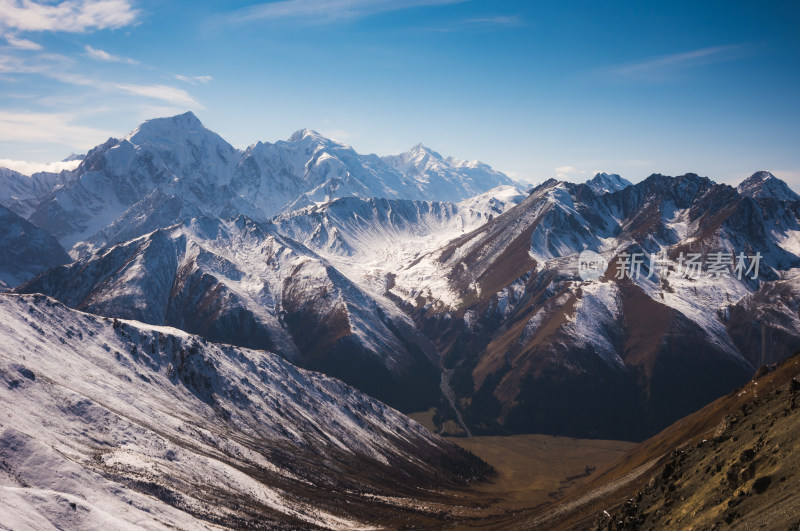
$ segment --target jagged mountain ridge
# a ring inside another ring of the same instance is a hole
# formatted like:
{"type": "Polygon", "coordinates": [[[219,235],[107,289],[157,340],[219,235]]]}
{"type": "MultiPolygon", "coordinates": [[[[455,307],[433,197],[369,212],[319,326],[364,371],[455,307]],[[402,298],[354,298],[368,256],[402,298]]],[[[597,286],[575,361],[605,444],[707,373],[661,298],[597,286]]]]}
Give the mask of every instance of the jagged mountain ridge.
{"type": "Polygon", "coordinates": [[[633,183],[623,178],[617,174],[609,174],[605,172],[601,172],[596,174],[593,178],[587,181],[586,183],[595,193],[602,194],[621,190],[633,183]]]}
{"type": "MultiPolygon", "coordinates": [[[[392,352],[409,352],[395,331],[385,332],[385,312],[391,313],[392,299],[413,316],[419,329],[435,341],[446,367],[455,367],[453,382],[470,423],[481,430],[536,431],[638,439],[713,398],[749,376],[764,349],[753,348],[768,334],[776,347],[773,356],[797,343],[800,322],[796,314],[798,302],[797,276],[788,273],[799,264],[792,243],[798,235],[798,203],[790,200],[756,199],[692,174],[675,178],[657,175],[616,192],[598,194],[587,186],[549,181],[539,186],[520,204],[495,217],[462,205],[395,200],[344,198],[281,215],[265,230],[303,242],[288,245],[334,273],[305,276],[336,285],[378,311],[376,315],[310,311],[320,287],[292,281],[299,271],[285,267],[267,292],[275,299],[291,293],[277,305],[261,292],[244,305],[249,320],[261,306],[271,308],[268,338],[281,336],[284,350],[267,341],[260,343],[293,359],[292,345],[300,341],[301,364],[329,372],[375,394],[357,372],[341,372],[341,360],[324,366],[307,363],[332,343],[307,342],[309,321],[336,337],[344,321],[355,338],[359,329],[382,339],[370,346],[369,357],[391,367],[392,352]],[[714,284],[674,278],[659,283],[649,279],[616,281],[612,268],[599,280],[583,284],[576,276],[577,253],[587,248],[604,254],[611,263],[622,252],[657,253],[714,252],[720,249],[762,252],[761,282],[726,278],[714,284]],[[301,311],[285,313],[283,303],[299,296],[301,311]],[[763,320],[765,328],[755,331],[741,324],[763,320]],[[537,414],[525,409],[536,403],[550,403],[537,414]],[[569,395],[575,387],[586,390],[584,396],[569,395]],[[292,331],[292,322],[305,324],[292,331]]],[[[118,271],[113,282],[103,277],[110,268],[94,257],[41,278],[20,291],[43,291],[74,305],[100,313],[124,310],[123,316],[159,322],[132,312],[134,308],[155,308],[159,317],[164,303],[118,303],[125,286],[142,284],[118,271]],[[76,283],[86,289],[74,297],[76,283]]],[[[216,293],[210,298],[194,297],[215,309],[229,294],[214,288],[231,273],[194,262],[184,267],[205,279],[202,290],[216,293]]],[[[175,318],[166,322],[221,340],[254,346],[226,332],[232,321],[222,320],[218,333],[175,318]]],[[[207,263],[235,263],[235,275],[252,275],[254,260],[243,262],[216,249],[207,263]]],[[[438,392],[434,372],[438,359],[422,341],[428,384],[428,392],[438,392]]],[[[190,316],[204,315],[179,296],[172,304],[190,316]]],[[[143,291],[167,300],[168,282],[162,287],[143,291]]],[[[136,260],[146,260],[137,243],[136,260]]],[[[396,396],[377,395],[397,405],[396,396]]],[[[360,302],[343,308],[365,307],[360,302]]],[[[241,243],[231,247],[241,253],[241,243]]]]}
{"type": "Polygon", "coordinates": [[[26,219],[31,215],[44,196],[48,195],[57,188],[64,186],[76,180],[78,176],[75,171],[65,170],[58,173],[48,172],[37,172],[29,176],[7,168],[0,167],[0,205],[4,206],[26,219]]]}
{"type": "Polygon", "coordinates": [[[411,289],[396,285],[389,291],[443,351],[444,365],[454,369],[453,385],[469,420],[476,429],[544,432],[578,436],[637,438],[650,434],[745,380],[761,361],[776,361],[800,347],[800,297],[797,247],[793,244],[800,228],[800,203],[794,200],[756,199],[692,174],[675,178],[656,175],[619,191],[598,195],[585,185],[549,181],[536,188],[527,199],[505,214],[420,259],[421,271],[411,289]],[[623,253],[663,253],[675,261],[681,252],[707,255],[720,251],[763,254],[759,281],[727,277],[716,280],[650,277],[645,262],[639,279],[616,279],[615,260],[623,253]],[[578,275],[578,254],[586,249],[601,253],[611,265],[601,278],[583,282],[578,275]],[[424,277],[431,263],[438,264],[433,277],[424,277]]]}
{"type": "Polygon", "coordinates": [[[456,488],[489,472],[487,466],[394,410],[331,378],[297,368],[271,353],[212,344],[178,330],[104,318],[77,312],[41,295],[1,295],[0,326],[4,340],[0,348],[0,399],[5,413],[0,431],[0,504],[4,524],[16,528],[63,526],[79,528],[128,527],[196,529],[255,526],[342,529],[362,529],[403,517],[425,515],[425,510],[415,509],[435,489],[456,488]]]}
{"type": "Polygon", "coordinates": [[[492,188],[503,185],[507,186],[515,184],[505,175],[478,161],[464,161],[451,157],[445,157],[419,143],[406,152],[399,155],[382,157],[383,161],[402,174],[412,178],[426,194],[426,198],[435,198],[439,201],[458,202],[481,194],[492,188]]]}
{"type": "Polygon", "coordinates": [[[417,174],[405,174],[375,155],[360,155],[348,146],[323,137],[314,131],[300,130],[285,141],[272,144],[257,142],[242,153],[206,127],[190,112],[179,116],[149,120],[121,140],[111,139],[90,151],[78,167],[59,183],[23,193],[18,188],[28,181],[15,178],[7,193],[0,194],[0,204],[17,203],[17,196],[24,196],[25,206],[18,207],[32,223],[56,236],[65,248],[77,247],[70,252],[76,257],[84,256],[108,244],[120,243],[127,238],[139,236],[157,228],[142,219],[151,211],[157,211],[164,227],[196,214],[230,218],[242,213],[258,221],[267,221],[276,214],[341,197],[373,197],[424,200],[462,200],[500,185],[515,185],[508,177],[480,163],[441,159],[423,179],[417,174]]]}

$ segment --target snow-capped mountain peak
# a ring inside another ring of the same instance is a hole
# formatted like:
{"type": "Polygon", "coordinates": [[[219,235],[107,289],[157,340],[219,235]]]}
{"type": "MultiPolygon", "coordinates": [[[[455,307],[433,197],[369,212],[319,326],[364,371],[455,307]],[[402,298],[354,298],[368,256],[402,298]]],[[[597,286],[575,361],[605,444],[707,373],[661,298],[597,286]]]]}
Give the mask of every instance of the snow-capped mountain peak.
{"type": "Polygon", "coordinates": [[[783,181],[767,171],[758,171],[743,181],[737,188],[740,194],[757,199],[766,198],[794,201],[800,200],[800,197],[783,181]]]}
{"type": "Polygon", "coordinates": [[[621,177],[617,174],[609,174],[605,172],[599,172],[592,178],[585,183],[596,193],[601,194],[609,193],[621,190],[632,184],[631,182],[621,177]]]}
{"type": "Polygon", "coordinates": [[[175,116],[148,120],[122,139],[111,139],[90,151],[76,170],[51,181],[56,184],[40,192],[25,179],[15,178],[13,184],[0,189],[0,202],[55,236],[67,250],[80,242],[91,243],[84,249],[72,249],[73,258],[111,242],[137,236],[197,215],[230,217],[243,213],[263,223],[277,214],[344,197],[377,198],[459,202],[499,186],[516,184],[506,176],[481,163],[465,162],[441,155],[421,144],[400,156],[381,158],[375,155],[362,155],[346,144],[330,139],[311,129],[300,129],[288,139],[270,143],[256,142],[242,153],[208,128],[191,112],[175,116]]]}
{"type": "Polygon", "coordinates": [[[137,146],[147,145],[167,149],[171,149],[178,145],[189,143],[202,147],[221,149],[227,151],[237,151],[218,135],[207,128],[190,110],[183,114],[170,117],[147,120],[123,139],[137,146]]]}
{"type": "Polygon", "coordinates": [[[407,151],[398,155],[384,158],[391,166],[402,173],[419,175],[429,170],[437,169],[444,164],[444,158],[437,152],[429,148],[422,143],[418,143],[407,151]]]}
{"type": "Polygon", "coordinates": [[[420,156],[428,156],[432,157],[436,159],[442,160],[443,158],[439,153],[433,150],[422,143],[419,143],[414,146],[407,152],[409,155],[420,156]]]}
{"type": "Polygon", "coordinates": [[[419,187],[431,193],[440,201],[461,201],[478,195],[498,186],[516,186],[518,185],[504,174],[483,163],[475,161],[462,161],[453,157],[444,157],[437,152],[420,143],[404,153],[382,157],[380,160],[399,173],[416,182],[419,187]]]}
{"type": "Polygon", "coordinates": [[[330,143],[336,141],[329,139],[313,129],[304,128],[299,130],[298,130],[291,135],[288,141],[291,142],[299,142],[305,139],[311,139],[323,143],[330,143]]]}

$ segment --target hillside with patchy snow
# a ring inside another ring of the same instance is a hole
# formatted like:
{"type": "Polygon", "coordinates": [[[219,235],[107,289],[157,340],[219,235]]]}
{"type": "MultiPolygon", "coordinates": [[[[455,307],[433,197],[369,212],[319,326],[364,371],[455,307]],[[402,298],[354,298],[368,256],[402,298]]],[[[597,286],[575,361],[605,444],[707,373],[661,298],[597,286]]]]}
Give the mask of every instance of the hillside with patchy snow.
{"type": "Polygon", "coordinates": [[[301,244],[278,233],[272,225],[262,225],[242,216],[230,221],[202,217],[159,230],[50,271],[17,289],[21,293],[46,293],[77,309],[111,317],[135,319],[151,324],[174,326],[214,341],[273,351],[302,366],[331,374],[395,406],[410,411],[428,408],[437,401],[439,360],[432,344],[390,300],[362,289],[331,264],[301,244]]]}

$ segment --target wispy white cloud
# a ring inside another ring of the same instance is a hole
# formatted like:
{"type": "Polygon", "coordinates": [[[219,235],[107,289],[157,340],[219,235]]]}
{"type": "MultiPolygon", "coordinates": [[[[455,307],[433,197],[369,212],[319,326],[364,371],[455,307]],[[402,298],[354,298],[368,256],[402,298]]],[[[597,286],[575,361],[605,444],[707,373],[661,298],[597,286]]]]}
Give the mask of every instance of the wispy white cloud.
{"type": "Polygon", "coordinates": [[[521,16],[517,15],[497,15],[499,16],[482,17],[463,20],[460,24],[467,26],[482,26],[486,27],[490,26],[499,27],[511,27],[524,25],[524,22],[521,16]]]}
{"type": "Polygon", "coordinates": [[[136,65],[140,62],[133,59],[115,55],[100,49],[94,48],[88,45],[85,46],[86,55],[91,58],[99,61],[123,63],[127,64],[136,65]]]}
{"type": "Polygon", "coordinates": [[[506,175],[516,182],[520,184],[524,187],[530,187],[535,186],[541,183],[541,181],[532,178],[526,173],[521,172],[517,171],[506,170],[500,169],[506,175]]]}
{"type": "Polygon", "coordinates": [[[73,71],[71,59],[57,54],[38,54],[35,58],[24,60],[16,56],[0,55],[0,73],[11,74],[32,74],[41,75],[65,83],[77,86],[91,88],[109,93],[128,94],[162,101],[172,105],[198,110],[205,108],[186,91],[182,89],[161,84],[149,84],[119,83],[96,79],[73,71]]]}
{"type": "Polygon", "coordinates": [[[275,2],[266,2],[234,11],[228,15],[227,20],[231,22],[239,23],[263,20],[275,20],[291,18],[300,18],[310,22],[330,22],[346,19],[357,19],[380,13],[419,7],[428,7],[455,4],[463,2],[468,0],[282,0],[275,2]]]}
{"type": "Polygon", "coordinates": [[[751,51],[751,46],[744,44],[738,44],[703,48],[680,53],[649,58],[600,69],[599,74],[621,81],[636,81],[653,82],[668,81],[673,79],[682,72],[698,67],[716,63],[738,59],[751,51]]]}
{"type": "Polygon", "coordinates": [[[27,0],[0,0],[0,27],[13,30],[37,32],[46,31],[58,31],[76,33],[83,33],[91,30],[110,29],[126,26],[135,22],[138,12],[128,0],[67,0],[58,2],[27,0]]]}
{"type": "Polygon", "coordinates": [[[461,32],[470,30],[475,31],[497,30],[523,26],[525,25],[524,19],[518,15],[499,15],[495,16],[490,16],[465,19],[434,27],[423,28],[427,31],[450,33],[461,32]]]}
{"type": "Polygon", "coordinates": [[[346,143],[354,135],[345,129],[337,128],[332,129],[323,129],[319,131],[323,136],[342,143],[346,143]]]}
{"type": "Polygon", "coordinates": [[[29,176],[38,172],[48,172],[57,173],[63,170],[70,170],[74,169],[80,164],[81,160],[76,160],[65,162],[61,161],[44,163],[23,161],[8,159],[0,159],[0,167],[4,167],[29,176]]]}
{"type": "Polygon", "coordinates": [[[556,178],[560,180],[566,180],[579,178],[583,178],[587,176],[589,172],[586,170],[582,170],[572,166],[567,165],[554,168],[554,172],[556,173],[556,178]]]}
{"type": "Polygon", "coordinates": [[[207,84],[213,80],[212,76],[208,75],[194,76],[177,74],[173,77],[180,81],[194,85],[207,84]]]}
{"type": "Polygon", "coordinates": [[[0,141],[41,143],[50,142],[66,145],[74,149],[83,150],[88,148],[113,135],[107,131],[85,126],[77,125],[78,116],[70,113],[38,113],[20,112],[0,110],[0,141]]]}
{"type": "Polygon", "coordinates": [[[577,173],[578,171],[575,167],[569,166],[560,166],[562,167],[557,167],[553,170],[558,173],[577,173]]]}
{"type": "Polygon", "coordinates": [[[5,38],[9,45],[15,48],[26,50],[38,50],[43,49],[41,45],[33,41],[27,39],[21,38],[11,34],[6,34],[5,38]]]}
{"type": "Polygon", "coordinates": [[[150,85],[128,84],[115,84],[113,86],[125,92],[132,94],[162,101],[177,105],[198,109],[204,108],[201,104],[194,99],[189,93],[181,89],[164,85],[150,85]]]}

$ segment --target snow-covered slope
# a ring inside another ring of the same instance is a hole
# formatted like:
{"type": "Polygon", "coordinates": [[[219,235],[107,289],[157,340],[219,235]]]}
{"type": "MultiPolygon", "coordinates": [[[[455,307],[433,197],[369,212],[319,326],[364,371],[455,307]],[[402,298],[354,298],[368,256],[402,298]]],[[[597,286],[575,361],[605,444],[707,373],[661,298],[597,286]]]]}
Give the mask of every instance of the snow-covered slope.
{"type": "Polygon", "coordinates": [[[75,308],[106,316],[140,320],[152,324],[165,324],[203,335],[206,339],[274,351],[303,366],[335,375],[387,402],[407,410],[420,410],[438,399],[437,355],[427,339],[414,329],[413,323],[388,300],[363,291],[332,265],[302,245],[277,233],[272,226],[262,226],[242,216],[228,222],[202,217],[166,228],[102,251],[67,266],[56,268],[18,289],[23,293],[46,293],[75,308]]]}
{"type": "Polygon", "coordinates": [[[416,260],[444,246],[447,242],[479,227],[524,199],[525,195],[514,187],[501,186],[459,203],[445,203],[402,200],[344,198],[294,211],[277,217],[274,222],[281,233],[301,242],[323,256],[365,290],[377,297],[383,297],[395,282],[416,284],[416,278],[406,278],[405,272],[413,263],[415,275],[428,275],[416,260]]]}
{"type": "Polygon", "coordinates": [[[765,171],[760,171],[755,173],[743,181],[737,188],[740,194],[758,199],[764,199],[768,198],[778,200],[782,200],[795,201],[800,200],[800,196],[790,189],[787,184],[770,173],[765,171]]]}
{"type": "MultiPolygon", "coordinates": [[[[15,204],[21,205],[32,198],[35,194],[33,190],[33,182],[31,178],[16,171],[6,168],[0,168],[0,204],[9,207],[15,204]]],[[[24,216],[24,212],[19,214],[24,216]]]]}
{"type": "Polygon", "coordinates": [[[280,141],[273,144],[258,142],[247,149],[231,183],[232,202],[230,206],[232,210],[260,220],[268,219],[277,214],[345,197],[445,201],[460,201],[502,185],[510,186],[514,184],[508,177],[479,162],[465,162],[443,157],[421,146],[399,156],[379,158],[374,155],[360,155],[349,146],[326,138],[312,130],[299,130],[287,141],[280,141]]]}
{"type": "Polygon", "coordinates": [[[293,134],[288,141],[280,141],[273,144],[259,142],[249,147],[243,157],[231,182],[231,192],[234,197],[231,208],[259,220],[266,220],[279,213],[342,197],[369,197],[422,199],[424,194],[414,181],[391,169],[375,156],[363,156],[356,153],[351,147],[326,138],[311,130],[300,130],[293,134]]]}
{"type": "Polygon", "coordinates": [[[421,144],[418,144],[405,153],[381,158],[388,165],[417,182],[420,189],[425,190],[425,198],[443,201],[458,202],[483,193],[499,186],[516,186],[515,182],[502,173],[494,170],[489,166],[478,161],[464,161],[451,157],[445,157],[421,144]]]}
{"type": "Polygon", "coordinates": [[[479,194],[461,201],[459,205],[482,213],[488,217],[493,217],[503,213],[523,201],[526,197],[527,193],[517,186],[501,185],[479,194]]]}
{"type": "Polygon", "coordinates": [[[549,432],[567,435],[634,438],[645,436],[740,383],[761,361],[776,361],[800,348],[800,330],[798,326],[800,247],[795,245],[800,212],[800,202],[788,196],[754,198],[690,173],[676,178],[657,175],[618,191],[599,194],[585,186],[551,180],[537,187],[523,202],[484,225],[421,257],[394,278],[389,292],[413,314],[421,328],[436,331],[445,366],[453,366],[463,402],[471,404],[464,414],[477,427],[549,432]],[[734,256],[727,256],[727,275],[714,276],[706,270],[715,253],[761,255],[758,280],[733,275],[734,256]],[[584,249],[601,254],[608,265],[594,280],[579,277],[579,256],[584,249]],[[702,278],[687,278],[673,271],[681,254],[698,253],[705,264],[702,278]],[[638,252],[642,274],[632,279],[617,279],[619,258],[638,252]],[[673,274],[660,279],[657,271],[650,274],[650,255],[672,260],[673,274]],[[765,338],[775,338],[772,348],[763,347],[765,338]]]}
{"type": "Polygon", "coordinates": [[[58,173],[48,172],[38,172],[28,176],[7,168],[0,168],[0,205],[5,206],[19,215],[27,219],[45,197],[59,187],[68,185],[77,179],[77,172],[65,170],[58,173]]]}
{"type": "Polygon", "coordinates": [[[212,344],[177,330],[103,318],[77,312],[43,296],[0,295],[0,409],[0,513],[3,527],[18,529],[181,529],[277,527],[355,529],[370,527],[384,517],[413,513],[414,498],[426,498],[433,489],[452,487],[483,472],[482,465],[401,414],[331,378],[298,369],[271,353],[212,344]],[[389,496],[409,497],[406,507],[391,504],[389,496]],[[449,469],[441,468],[444,461],[455,464],[449,469]]]}
{"type": "MultiPolygon", "coordinates": [[[[31,222],[55,235],[66,248],[91,237],[108,226],[132,208],[138,212],[137,203],[150,198],[156,189],[164,198],[177,197],[184,204],[199,206],[205,211],[213,211],[220,197],[224,197],[224,192],[241,154],[217,135],[205,128],[191,112],[176,117],[149,120],[122,140],[110,139],[106,143],[91,150],[75,171],[79,176],[75,182],[57,189],[44,199],[29,218],[31,222]]],[[[96,247],[106,242],[95,241],[96,247]]]]}
{"type": "Polygon", "coordinates": [[[30,223],[5,207],[0,206],[0,281],[8,287],[14,287],[55,266],[67,263],[71,260],[64,250],[53,237],[30,223]]]}

